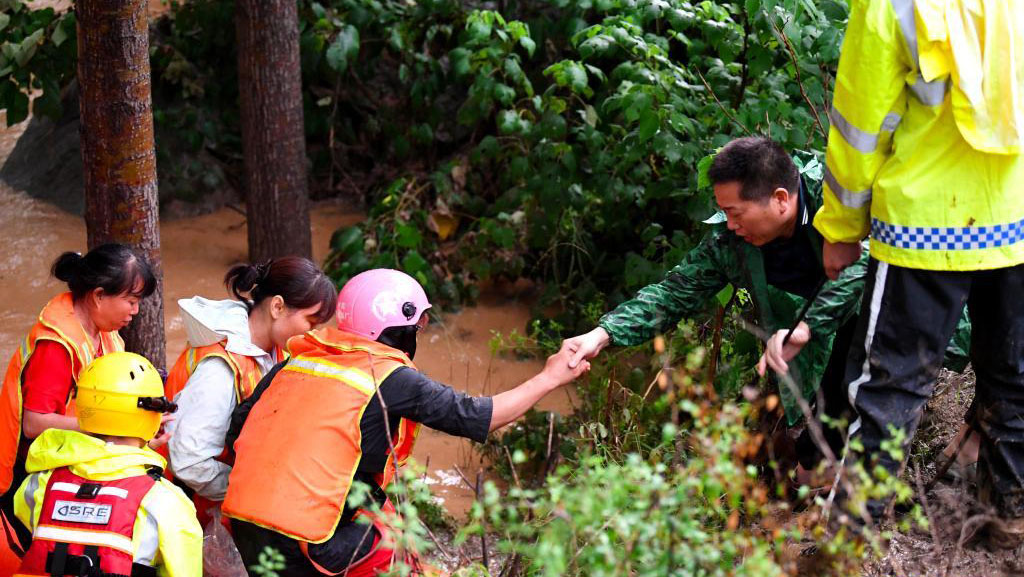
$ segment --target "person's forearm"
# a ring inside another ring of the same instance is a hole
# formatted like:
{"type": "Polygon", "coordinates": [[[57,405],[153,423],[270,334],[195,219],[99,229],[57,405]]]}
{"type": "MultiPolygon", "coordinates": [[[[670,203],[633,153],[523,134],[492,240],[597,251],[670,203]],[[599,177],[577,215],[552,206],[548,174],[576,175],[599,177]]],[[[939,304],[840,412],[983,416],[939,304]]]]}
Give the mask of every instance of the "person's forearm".
{"type": "Polygon", "coordinates": [[[76,417],[71,417],[54,413],[37,413],[25,409],[23,419],[23,432],[26,438],[33,439],[37,437],[44,431],[51,428],[68,430],[79,431],[78,423],[76,417]]]}
{"type": "Polygon", "coordinates": [[[558,384],[552,381],[542,373],[535,376],[514,389],[499,394],[493,397],[492,415],[489,429],[490,433],[508,424],[520,417],[549,392],[557,388],[558,384]]]}

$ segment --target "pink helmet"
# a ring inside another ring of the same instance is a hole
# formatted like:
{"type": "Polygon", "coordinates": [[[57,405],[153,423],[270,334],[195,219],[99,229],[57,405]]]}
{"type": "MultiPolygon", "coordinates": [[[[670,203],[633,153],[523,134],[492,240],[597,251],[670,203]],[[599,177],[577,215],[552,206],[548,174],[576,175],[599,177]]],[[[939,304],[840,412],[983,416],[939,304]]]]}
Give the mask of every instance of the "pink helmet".
{"type": "Polygon", "coordinates": [[[383,330],[392,327],[408,326],[416,324],[424,311],[432,307],[422,286],[411,276],[401,271],[390,269],[372,269],[359,274],[349,280],[340,291],[338,299],[337,312],[338,329],[376,340],[383,330]]]}

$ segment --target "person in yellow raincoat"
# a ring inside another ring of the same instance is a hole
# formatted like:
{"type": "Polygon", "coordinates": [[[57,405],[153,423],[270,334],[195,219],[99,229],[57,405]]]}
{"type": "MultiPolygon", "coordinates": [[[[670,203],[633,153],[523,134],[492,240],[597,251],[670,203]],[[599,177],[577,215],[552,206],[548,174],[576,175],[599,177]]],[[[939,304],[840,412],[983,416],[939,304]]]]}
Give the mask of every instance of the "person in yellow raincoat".
{"type": "Polygon", "coordinates": [[[94,360],[82,373],[78,386],[78,422],[82,432],[60,429],[46,429],[30,446],[26,463],[27,476],[15,495],[15,515],[32,531],[33,539],[15,576],[59,575],[121,577],[197,577],[202,575],[203,535],[192,504],[182,491],[161,475],[166,461],[146,445],[161,427],[161,412],[174,407],[163,396],[162,380],[148,360],[134,353],[114,352],[94,360]]]}
{"type": "MultiPolygon", "coordinates": [[[[973,324],[971,359],[977,376],[976,397],[968,418],[980,435],[979,494],[1003,516],[987,528],[992,543],[1014,546],[1024,534],[1024,338],[1024,163],[1019,153],[1024,122],[1024,3],[1011,0],[852,0],[836,81],[826,161],[824,203],[813,222],[826,240],[823,257],[827,274],[834,277],[860,255],[860,240],[870,235],[870,261],[858,331],[846,371],[849,394],[858,414],[850,433],[863,444],[862,460],[876,460],[894,472],[904,465],[880,450],[892,427],[906,431],[909,444],[932,391],[945,348],[965,303],[973,324]]],[[[884,502],[869,502],[868,510],[876,519],[886,507],[884,502]]]]}

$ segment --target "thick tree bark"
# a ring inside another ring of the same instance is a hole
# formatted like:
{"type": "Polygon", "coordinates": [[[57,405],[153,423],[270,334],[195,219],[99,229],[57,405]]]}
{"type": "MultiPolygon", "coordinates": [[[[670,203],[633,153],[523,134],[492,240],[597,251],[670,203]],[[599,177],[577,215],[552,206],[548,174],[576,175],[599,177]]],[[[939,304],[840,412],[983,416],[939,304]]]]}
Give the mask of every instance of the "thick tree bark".
{"type": "Polygon", "coordinates": [[[311,256],[311,240],[308,202],[297,5],[296,0],[237,0],[235,4],[241,118],[245,171],[249,249],[252,262],[285,255],[311,256]]]}
{"type": "Polygon", "coordinates": [[[147,5],[146,0],[78,0],[76,7],[78,26],[78,78],[80,86],[81,145],[84,168],[85,206],[88,246],[93,247],[106,242],[117,242],[131,245],[143,253],[154,268],[158,281],[157,293],[142,301],[136,319],[123,331],[128,349],[143,355],[159,367],[165,367],[165,347],[156,164],[151,97],[147,5]]]}

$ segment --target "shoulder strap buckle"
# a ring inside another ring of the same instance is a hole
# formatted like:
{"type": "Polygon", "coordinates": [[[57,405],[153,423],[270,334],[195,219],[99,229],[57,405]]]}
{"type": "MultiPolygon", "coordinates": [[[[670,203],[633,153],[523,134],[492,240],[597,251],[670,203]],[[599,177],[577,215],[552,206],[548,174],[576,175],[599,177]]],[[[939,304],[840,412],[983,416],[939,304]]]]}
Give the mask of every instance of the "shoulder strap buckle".
{"type": "Polygon", "coordinates": [[[93,499],[97,497],[102,487],[102,485],[95,483],[82,483],[76,494],[76,498],[81,499],[93,499]]]}

